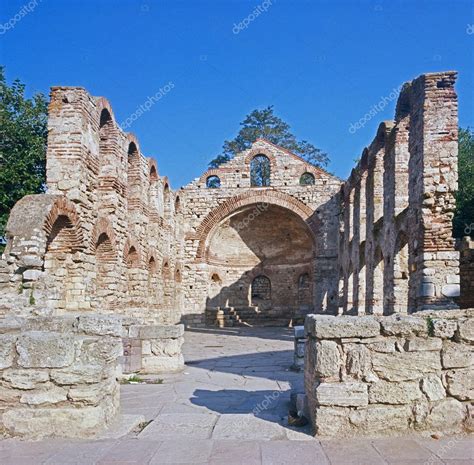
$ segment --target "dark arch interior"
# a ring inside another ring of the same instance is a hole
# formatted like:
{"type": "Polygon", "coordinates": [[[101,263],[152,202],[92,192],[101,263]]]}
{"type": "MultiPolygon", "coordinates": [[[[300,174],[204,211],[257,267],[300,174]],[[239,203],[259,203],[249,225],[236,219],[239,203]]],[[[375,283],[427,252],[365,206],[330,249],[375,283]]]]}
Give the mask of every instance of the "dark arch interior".
{"type": "Polygon", "coordinates": [[[225,308],[232,308],[251,320],[252,312],[259,313],[259,319],[272,324],[285,324],[312,310],[313,269],[313,238],[308,226],[298,215],[283,207],[261,203],[257,203],[242,208],[228,216],[211,233],[207,241],[206,260],[210,269],[210,291],[207,304],[208,309],[225,308]],[[221,277],[221,281],[216,281],[215,275],[221,277]]]}

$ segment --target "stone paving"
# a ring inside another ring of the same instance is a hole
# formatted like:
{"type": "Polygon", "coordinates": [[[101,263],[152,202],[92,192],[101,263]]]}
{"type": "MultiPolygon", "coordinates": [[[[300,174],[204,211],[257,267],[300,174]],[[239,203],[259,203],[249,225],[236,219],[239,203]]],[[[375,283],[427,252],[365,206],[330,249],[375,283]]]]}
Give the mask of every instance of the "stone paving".
{"type": "Polygon", "coordinates": [[[142,414],[148,423],[144,428],[119,439],[105,437],[97,440],[48,440],[37,442],[27,442],[9,439],[0,441],[0,465],[45,464],[102,464],[219,464],[271,465],[286,464],[377,465],[388,464],[465,465],[474,463],[474,444],[472,436],[436,439],[417,437],[356,440],[319,440],[311,436],[308,428],[290,428],[285,424],[291,389],[302,390],[303,375],[289,370],[293,355],[293,339],[291,330],[281,328],[239,329],[228,328],[224,330],[204,329],[186,331],[184,353],[187,366],[183,373],[161,376],[162,384],[131,384],[122,386],[122,414],[142,414]]]}

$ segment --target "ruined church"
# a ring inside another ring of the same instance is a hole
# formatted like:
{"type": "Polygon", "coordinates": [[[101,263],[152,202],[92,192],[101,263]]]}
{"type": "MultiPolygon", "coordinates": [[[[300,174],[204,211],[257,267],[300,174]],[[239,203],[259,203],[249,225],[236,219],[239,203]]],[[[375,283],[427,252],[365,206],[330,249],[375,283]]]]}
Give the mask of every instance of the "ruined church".
{"type": "Polygon", "coordinates": [[[182,369],[183,326],[289,326],[306,322],[306,381],[311,411],[311,419],[319,433],[356,435],[364,431],[360,415],[378,415],[381,430],[390,418],[401,432],[418,425],[429,430],[434,423],[430,412],[440,409],[435,418],[451,418],[451,427],[459,429],[470,411],[465,368],[474,338],[472,318],[460,309],[474,307],[474,242],[467,237],[456,241],[451,234],[457,187],[458,102],[455,90],[456,71],[425,74],[402,86],[393,120],[381,122],[376,134],[345,182],[263,138],[222,166],[207,171],[187,185],[174,191],[155,159],[143,155],[137,137],[120,129],[110,103],[103,97],[93,97],[82,87],[52,87],[49,107],[46,193],[24,196],[12,209],[7,226],[7,245],[0,262],[0,389],[7,399],[1,408],[0,431],[31,438],[38,434],[83,436],[108,425],[119,411],[119,393],[114,367],[120,358],[123,372],[157,373],[182,369]],[[421,382],[436,384],[437,394],[428,394],[422,408],[402,410],[397,399],[389,402],[369,393],[375,384],[384,395],[397,383],[417,379],[415,401],[421,382]],[[428,311],[451,311],[454,319],[414,318],[428,311]],[[321,367],[319,359],[326,349],[334,366],[321,367]],[[370,345],[376,339],[394,347],[385,351],[370,345]],[[389,372],[401,359],[403,375],[389,372]],[[343,423],[355,411],[359,420],[343,423]],[[461,352],[465,358],[448,361],[461,352]]]}

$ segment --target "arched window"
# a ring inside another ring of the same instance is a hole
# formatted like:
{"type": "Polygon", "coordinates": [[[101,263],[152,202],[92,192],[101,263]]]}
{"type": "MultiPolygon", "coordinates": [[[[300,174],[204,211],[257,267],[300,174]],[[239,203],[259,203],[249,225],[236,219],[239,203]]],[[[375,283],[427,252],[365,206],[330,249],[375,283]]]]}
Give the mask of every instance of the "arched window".
{"type": "Polygon", "coordinates": [[[157,171],[155,166],[152,165],[150,169],[150,174],[149,172],[150,180],[155,181],[158,179],[157,171]]]}
{"type": "Polygon", "coordinates": [[[271,300],[271,283],[269,278],[263,275],[259,275],[253,279],[251,289],[251,294],[252,304],[258,304],[259,302],[271,300]]]}
{"type": "Polygon", "coordinates": [[[178,195],[175,200],[175,213],[179,213],[180,209],[180,198],[178,195]]]}
{"type": "Polygon", "coordinates": [[[211,175],[213,176],[209,176],[206,181],[206,187],[209,188],[217,188],[221,187],[221,182],[219,177],[215,175],[211,175]]]}
{"type": "Polygon", "coordinates": [[[250,176],[251,186],[256,187],[265,187],[270,186],[271,167],[269,158],[264,155],[260,154],[255,156],[252,160],[250,164],[250,176]]]}
{"type": "Polygon", "coordinates": [[[313,185],[315,184],[315,178],[313,174],[308,172],[306,172],[302,174],[300,178],[300,185],[304,186],[313,185]]]}
{"type": "Polygon", "coordinates": [[[131,246],[128,251],[125,257],[125,262],[128,267],[137,267],[139,262],[139,256],[137,251],[135,247],[131,246]]]}

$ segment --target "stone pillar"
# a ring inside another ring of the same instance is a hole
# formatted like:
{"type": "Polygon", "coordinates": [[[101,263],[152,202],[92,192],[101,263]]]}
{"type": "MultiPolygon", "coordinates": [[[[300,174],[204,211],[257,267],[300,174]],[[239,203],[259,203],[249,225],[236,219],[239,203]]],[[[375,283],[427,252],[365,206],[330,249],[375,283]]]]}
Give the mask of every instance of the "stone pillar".
{"type": "Polygon", "coordinates": [[[411,270],[416,281],[416,310],[437,307],[457,307],[455,300],[460,294],[459,275],[459,254],[455,249],[455,244],[452,234],[452,219],[455,206],[455,193],[457,189],[458,113],[457,97],[454,87],[456,72],[428,73],[416,79],[406,91],[410,97],[410,137],[409,141],[410,159],[409,163],[410,181],[409,197],[413,232],[413,241],[411,249],[418,260],[413,261],[411,270]]]}

